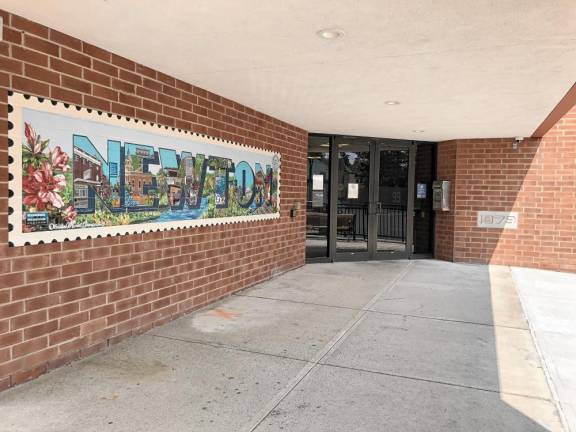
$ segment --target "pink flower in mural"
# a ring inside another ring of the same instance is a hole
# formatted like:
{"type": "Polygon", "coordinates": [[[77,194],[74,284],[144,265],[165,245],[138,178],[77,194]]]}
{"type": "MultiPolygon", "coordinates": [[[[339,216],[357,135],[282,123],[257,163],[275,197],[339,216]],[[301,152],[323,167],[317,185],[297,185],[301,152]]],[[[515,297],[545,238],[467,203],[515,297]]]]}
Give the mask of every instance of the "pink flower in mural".
{"type": "Polygon", "coordinates": [[[25,211],[39,212],[46,211],[50,213],[50,219],[60,222],[72,222],[77,218],[77,213],[72,205],[68,205],[63,198],[66,194],[67,183],[65,173],[69,171],[69,156],[60,146],[56,146],[51,152],[49,148],[49,139],[42,140],[30,123],[25,123],[25,134],[26,140],[23,151],[23,164],[24,172],[22,180],[23,190],[23,202],[25,211]]]}
{"type": "Polygon", "coordinates": [[[59,169],[63,171],[63,172],[67,172],[69,168],[68,164],[69,158],[68,154],[63,151],[60,146],[56,146],[54,150],[52,151],[51,156],[51,160],[53,169],[59,169]]]}
{"type": "Polygon", "coordinates": [[[37,136],[34,130],[30,124],[30,123],[25,122],[25,135],[27,142],[31,147],[35,144],[37,140],[37,136]]]}
{"type": "Polygon", "coordinates": [[[69,206],[62,210],[62,214],[66,222],[72,222],[76,219],[77,215],[77,213],[73,206],[69,206]]]}
{"type": "Polygon", "coordinates": [[[35,154],[41,153],[43,149],[42,144],[40,140],[35,131],[30,124],[26,122],[25,125],[25,134],[28,145],[32,153],[35,154]]]}
{"type": "Polygon", "coordinates": [[[23,190],[26,194],[23,200],[23,204],[35,208],[40,211],[45,210],[49,204],[56,208],[60,208],[64,206],[64,202],[58,192],[63,191],[66,187],[66,180],[63,174],[53,175],[52,168],[48,162],[44,162],[41,168],[35,170],[32,166],[28,166],[28,175],[23,177],[23,190]]]}

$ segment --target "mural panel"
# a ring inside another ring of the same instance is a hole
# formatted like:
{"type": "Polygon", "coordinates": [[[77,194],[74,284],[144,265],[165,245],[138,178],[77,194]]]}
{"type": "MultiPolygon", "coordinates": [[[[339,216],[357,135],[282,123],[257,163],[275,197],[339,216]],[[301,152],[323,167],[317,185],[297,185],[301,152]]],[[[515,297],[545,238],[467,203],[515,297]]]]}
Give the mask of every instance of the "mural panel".
{"type": "Polygon", "coordinates": [[[9,240],[12,245],[19,245],[139,232],[279,217],[279,195],[280,155],[270,152],[147,123],[14,93],[9,96],[10,148],[10,225],[9,240]]]}

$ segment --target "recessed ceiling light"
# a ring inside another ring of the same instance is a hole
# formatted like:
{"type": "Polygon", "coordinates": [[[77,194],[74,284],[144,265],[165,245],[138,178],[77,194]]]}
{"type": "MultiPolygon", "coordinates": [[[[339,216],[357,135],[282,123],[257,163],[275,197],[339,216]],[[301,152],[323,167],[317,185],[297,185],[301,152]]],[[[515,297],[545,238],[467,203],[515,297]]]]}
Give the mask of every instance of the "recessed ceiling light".
{"type": "Polygon", "coordinates": [[[317,36],[323,39],[326,39],[331,40],[336,39],[344,35],[345,34],[343,30],[335,28],[326,28],[320,30],[316,32],[317,36]]]}
{"type": "Polygon", "coordinates": [[[414,133],[422,133],[426,131],[424,130],[417,129],[412,131],[414,133]]]}
{"type": "Polygon", "coordinates": [[[398,101],[388,100],[390,101],[385,101],[385,104],[388,105],[398,105],[401,103],[398,101]]]}

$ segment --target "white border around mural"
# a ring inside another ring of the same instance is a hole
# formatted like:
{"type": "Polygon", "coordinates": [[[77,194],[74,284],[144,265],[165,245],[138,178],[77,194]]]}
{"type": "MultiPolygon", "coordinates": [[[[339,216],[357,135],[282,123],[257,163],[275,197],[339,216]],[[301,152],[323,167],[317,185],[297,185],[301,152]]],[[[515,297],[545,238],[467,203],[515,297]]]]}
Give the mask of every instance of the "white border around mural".
{"type": "MultiPolygon", "coordinates": [[[[7,134],[12,143],[9,149],[9,173],[13,176],[9,182],[9,205],[10,211],[8,220],[12,228],[9,232],[9,245],[18,246],[93,238],[107,237],[111,236],[207,226],[277,219],[281,216],[279,212],[268,214],[186,220],[88,228],[81,228],[59,231],[55,230],[26,233],[22,233],[22,135],[21,137],[22,108],[30,108],[111,125],[129,128],[164,136],[191,140],[225,148],[244,148],[251,152],[278,156],[280,164],[278,178],[279,186],[281,176],[281,154],[226,140],[219,139],[175,128],[117,115],[64,103],[22,94],[12,91],[8,97],[9,110],[8,121],[13,125],[7,134]]],[[[279,187],[278,192],[278,207],[280,210],[281,195],[279,187]]]]}

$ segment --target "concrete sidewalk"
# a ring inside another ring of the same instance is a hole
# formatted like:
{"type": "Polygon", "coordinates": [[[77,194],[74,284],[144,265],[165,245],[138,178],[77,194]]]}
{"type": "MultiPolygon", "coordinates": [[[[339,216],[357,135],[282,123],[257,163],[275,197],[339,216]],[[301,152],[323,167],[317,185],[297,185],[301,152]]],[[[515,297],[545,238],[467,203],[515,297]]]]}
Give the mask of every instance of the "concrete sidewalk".
{"type": "Polygon", "coordinates": [[[564,416],[570,431],[576,432],[576,274],[521,268],[513,268],[512,273],[538,347],[548,374],[561,405],[564,416]]]}
{"type": "Polygon", "coordinates": [[[205,310],[186,316],[93,356],[50,373],[34,381],[0,394],[0,428],[3,432],[24,431],[259,431],[448,431],[525,432],[562,431],[561,424],[508,268],[456,264],[430,260],[325,264],[309,265],[233,296],[205,310]]]}

